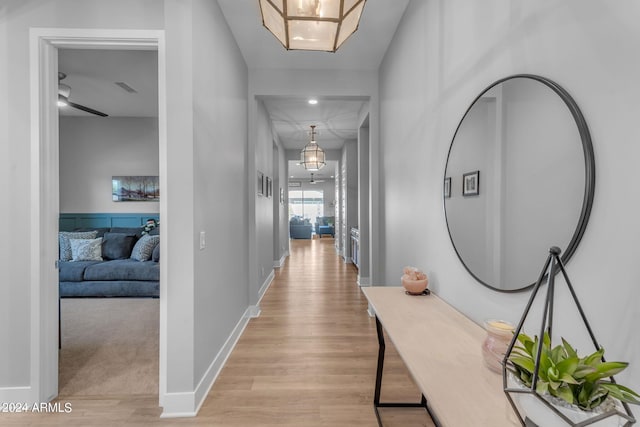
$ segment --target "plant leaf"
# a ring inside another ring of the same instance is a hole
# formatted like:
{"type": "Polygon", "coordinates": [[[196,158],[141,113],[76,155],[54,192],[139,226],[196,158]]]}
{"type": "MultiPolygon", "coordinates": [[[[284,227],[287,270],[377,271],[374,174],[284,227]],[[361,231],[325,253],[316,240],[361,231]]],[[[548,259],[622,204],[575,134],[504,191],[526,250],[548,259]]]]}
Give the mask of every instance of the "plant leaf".
{"type": "Polygon", "coordinates": [[[564,382],[568,384],[571,384],[578,385],[582,383],[574,378],[574,377],[567,373],[563,373],[560,378],[560,381],[564,382]]]}
{"type": "Polygon", "coordinates": [[[519,367],[531,374],[535,371],[535,366],[534,362],[531,358],[524,356],[511,355],[509,360],[519,367]]]}
{"type": "Polygon", "coordinates": [[[559,362],[556,366],[558,370],[561,374],[573,375],[578,367],[579,362],[579,358],[573,356],[559,362]]]}
{"type": "Polygon", "coordinates": [[[549,385],[546,381],[540,380],[537,383],[536,388],[536,392],[539,394],[545,394],[549,392],[549,385]]]}
{"type": "Polygon", "coordinates": [[[614,383],[603,382],[599,383],[600,387],[608,391],[610,395],[624,402],[636,404],[640,404],[640,396],[634,391],[622,385],[614,383]]]}
{"type": "Polygon", "coordinates": [[[581,360],[583,364],[595,367],[599,362],[601,362],[602,358],[604,354],[604,348],[603,350],[602,348],[581,360]]]}
{"type": "Polygon", "coordinates": [[[576,350],[563,338],[562,339],[563,345],[568,356],[568,357],[573,358],[573,357],[578,358],[578,355],[576,350]]]}
{"type": "Polygon", "coordinates": [[[583,378],[589,374],[595,372],[595,368],[592,367],[587,365],[581,364],[579,363],[576,369],[573,374],[574,377],[578,379],[582,379],[583,378]]]}
{"type": "Polygon", "coordinates": [[[624,370],[628,366],[628,362],[603,362],[593,367],[595,368],[595,372],[589,374],[584,377],[586,381],[594,382],[600,379],[610,377],[624,370]]]}
{"type": "Polygon", "coordinates": [[[574,396],[572,391],[567,385],[559,387],[556,391],[556,396],[562,399],[571,404],[575,403],[574,402],[574,396]]]}
{"type": "Polygon", "coordinates": [[[558,345],[551,350],[549,356],[552,361],[556,364],[560,362],[565,359],[564,349],[562,346],[558,345]]]}

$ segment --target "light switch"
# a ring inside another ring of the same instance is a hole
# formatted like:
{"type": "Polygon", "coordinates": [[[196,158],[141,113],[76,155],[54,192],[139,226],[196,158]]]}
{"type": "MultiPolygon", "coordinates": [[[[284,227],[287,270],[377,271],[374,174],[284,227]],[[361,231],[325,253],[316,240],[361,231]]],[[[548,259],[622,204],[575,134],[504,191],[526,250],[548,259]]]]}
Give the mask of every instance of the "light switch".
{"type": "Polygon", "coordinates": [[[201,231],[200,234],[200,250],[204,250],[206,246],[205,233],[205,231],[201,231]]]}

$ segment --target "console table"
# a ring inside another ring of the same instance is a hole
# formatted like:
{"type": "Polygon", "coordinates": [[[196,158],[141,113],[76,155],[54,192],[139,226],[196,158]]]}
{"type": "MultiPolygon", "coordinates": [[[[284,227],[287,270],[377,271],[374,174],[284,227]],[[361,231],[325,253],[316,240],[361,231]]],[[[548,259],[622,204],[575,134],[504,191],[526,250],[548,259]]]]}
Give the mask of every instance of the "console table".
{"type": "MultiPolygon", "coordinates": [[[[483,329],[435,295],[412,296],[405,294],[403,287],[370,287],[361,289],[375,312],[380,346],[374,405],[377,416],[379,407],[424,407],[429,411],[437,425],[454,427],[463,426],[520,426],[503,391],[502,376],[487,369],[482,360],[481,346],[486,334],[483,329]],[[402,404],[380,403],[379,399],[382,382],[382,366],[384,362],[384,339],[382,328],[386,330],[387,336],[393,343],[422,394],[420,402],[402,404]]],[[[377,421],[382,425],[379,416],[377,421]]]]}

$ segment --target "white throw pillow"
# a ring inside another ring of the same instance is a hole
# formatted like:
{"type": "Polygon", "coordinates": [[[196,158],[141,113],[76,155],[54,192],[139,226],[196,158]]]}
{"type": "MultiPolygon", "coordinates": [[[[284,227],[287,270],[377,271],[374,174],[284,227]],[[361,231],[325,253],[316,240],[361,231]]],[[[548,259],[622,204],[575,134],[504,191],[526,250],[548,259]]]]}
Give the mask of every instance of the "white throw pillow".
{"type": "Polygon", "coordinates": [[[59,232],[59,259],[62,261],[70,261],[72,258],[71,248],[69,240],[72,239],[93,239],[97,237],[97,230],[81,232],[59,232]]]}
{"type": "Polygon", "coordinates": [[[71,248],[72,256],[71,261],[102,261],[101,251],[102,249],[102,238],[97,238],[95,239],[69,239],[71,248]]]}

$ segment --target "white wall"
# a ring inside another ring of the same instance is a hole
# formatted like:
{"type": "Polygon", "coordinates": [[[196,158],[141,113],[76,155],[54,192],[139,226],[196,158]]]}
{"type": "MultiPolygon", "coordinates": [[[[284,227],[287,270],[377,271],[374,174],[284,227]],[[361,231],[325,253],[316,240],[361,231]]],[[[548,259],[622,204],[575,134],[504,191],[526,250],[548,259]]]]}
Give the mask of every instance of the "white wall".
{"type": "Polygon", "coordinates": [[[341,238],[344,249],[343,253],[345,260],[351,260],[353,256],[351,252],[351,228],[359,226],[358,221],[358,140],[350,140],[345,142],[343,147],[341,165],[342,169],[341,173],[342,179],[341,187],[342,198],[341,203],[343,220],[341,228],[341,238]]]}
{"type": "Polygon", "coordinates": [[[31,166],[30,161],[30,94],[29,27],[116,28],[160,29],[163,22],[163,7],[153,0],[116,0],[110,3],[98,0],[78,1],[71,0],[49,1],[33,1],[5,0],[0,10],[0,69],[2,96],[0,100],[1,142],[0,170],[5,184],[0,191],[0,208],[3,224],[7,224],[3,250],[8,252],[0,259],[1,285],[0,311],[5,325],[11,325],[0,332],[0,340],[3,344],[0,353],[0,388],[15,387],[19,389],[6,389],[8,393],[37,391],[39,386],[31,376],[31,335],[30,321],[32,302],[38,296],[30,295],[29,275],[24,273],[31,270],[31,264],[39,261],[30,259],[30,225],[32,210],[30,202],[35,196],[30,193],[31,166]]]}
{"type": "MultiPolygon", "coordinates": [[[[218,354],[242,317],[248,305],[247,242],[247,210],[245,190],[247,180],[246,157],[247,125],[247,68],[217,3],[209,0],[192,1],[193,25],[193,64],[194,194],[195,242],[201,231],[206,231],[206,249],[196,251],[194,259],[195,283],[195,328],[194,335],[195,355],[193,388],[210,374],[209,369],[219,367],[218,354]]],[[[197,389],[197,393],[207,393],[206,386],[204,390],[197,389]]],[[[195,402],[205,397],[199,394],[195,402]]]]}
{"type": "MultiPolygon", "coordinates": [[[[257,260],[256,271],[259,289],[263,289],[266,282],[273,270],[274,220],[273,199],[266,197],[266,193],[261,196],[257,194],[257,185],[254,193],[256,208],[256,248],[258,256],[257,260]]],[[[267,177],[273,179],[277,165],[274,165],[273,149],[274,139],[269,116],[262,101],[258,101],[258,126],[255,147],[255,159],[256,171],[262,171],[265,181],[267,177]]]]}
{"type": "Polygon", "coordinates": [[[166,329],[161,329],[160,347],[166,349],[161,358],[160,398],[166,412],[185,415],[195,412],[223,360],[226,341],[242,322],[248,299],[246,212],[247,69],[216,2],[201,0],[186,2],[179,0],[116,0],[108,2],[97,0],[68,0],[32,1],[8,0],[0,10],[0,86],[5,96],[0,97],[1,144],[0,175],[5,181],[0,194],[0,211],[8,231],[4,237],[0,262],[0,319],[10,326],[0,331],[0,400],[15,401],[31,398],[38,400],[39,380],[29,356],[40,338],[31,336],[30,318],[39,296],[30,294],[28,270],[40,260],[30,258],[30,223],[33,212],[30,202],[38,197],[31,193],[30,116],[29,94],[30,90],[29,27],[46,27],[165,30],[166,88],[166,193],[170,198],[163,237],[168,277],[161,290],[163,313],[166,317],[166,329]],[[199,231],[207,233],[207,245],[204,251],[198,251],[199,231]]]}
{"type": "MultiPolygon", "coordinates": [[[[413,263],[426,267],[433,288],[439,295],[477,322],[490,317],[518,321],[529,293],[506,294],[490,290],[480,285],[469,275],[456,257],[447,233],[442,205],[442,182],[447,152],[456,127],[469,104],[486,86],[502,77],[519,73],[532,73],[550,78],[565,88],[574,98],[584,114],[593,138],[596,164],[596,191],[592,214],[583,239],[568,267],[568,272],[597,338],[607,350],[608,360],[631,360],[631,367],[619,376],[619,381],[640,390],[640,338],[634,328],[640,322],[638,245],[640,230],[635,227],[640,200],[631,177],[640,156],[640,130],[636,125],[639,109],[640,85],[636,84],[640,69],[640,57],[633,55],[640,32],[635,19],[640,12],[640,3],[629,0],[610,2],[602,0],[538,1],[493,0],[481,2],[471,0],[437,1],[412,0],[381,67],[381,155],[384,180],[381,186],[384,193],[384,276],[389,284],[398,285],[402,266],[413,263]]],[[[590,349],[572,310],[556,314],[555,324],[557,331],[586,351],[590,349]]],[[[559,288],[556,307],[570,307],[565,288],[559,288]]],[[[544,253],[531,261],[543,267],[544,253]]]]}
{"type": "Polygon", "coordinates": [[[76,213],[159,212],[159,202],[113,202],[111,194],[111,176],[144,175],[159,176],[158,118],[126,117],[96,117],[60,116],[59,132],[60,156],[60,213],[76,213]]]}
{"type": "Polygon", "coordinates": [[[289,251],[287,199],[287,172],[288,168],[284,149],[277,145],[273,145],[274,157],[273,162],[276,172],[274,175],[274,193],[273,198],[275,235],[273,245],[273,256],[274,266],[279,266],[283,262],[289,251]],[[283,192],[283,199],[281,203],[280,192],[281,188],[283,192]]]}

